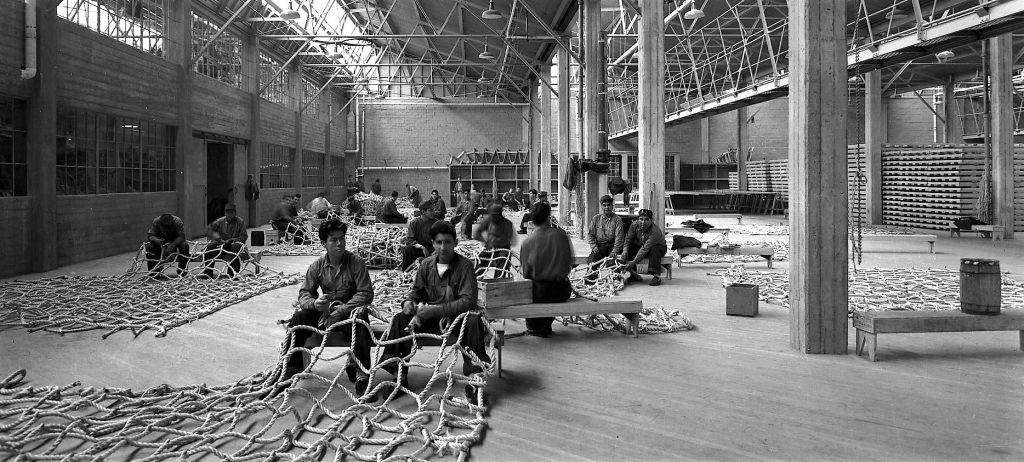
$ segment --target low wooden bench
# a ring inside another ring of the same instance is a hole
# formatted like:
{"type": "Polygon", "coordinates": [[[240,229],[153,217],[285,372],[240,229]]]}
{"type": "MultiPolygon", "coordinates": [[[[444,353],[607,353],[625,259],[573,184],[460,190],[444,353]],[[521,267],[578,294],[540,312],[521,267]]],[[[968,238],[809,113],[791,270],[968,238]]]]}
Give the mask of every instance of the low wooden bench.
{"type": "Polygon", "coordinates": [[[876,335],[883,333],[925,333],[986,331],[1011,331],[1015,330],[1020,332],[1020,349],[1024,352],[1024,312],[1017,311],[1009,312],[1004,310],[998,315],[977,315],[965,313],[959,310],[944,310],[942,311],[855,311],[853,323],[856,333],[856,352],[859,357],[866,347],[871,361],[875,361],[877,344],[876,335]]]}
{"type": "MultiPolygon", "coordinates": [[[[593,301],[579,297],[563,303],[533,303],[485,309],[484,315],[488,321],[503,321],[490,324],[497,336],[495,342],[497,357],[497,374],[501,378],[502,360],[502,349],[505,339],[505,320],[517,318],[594,315],[603,314],[622,314],[629,315],[630,329],[634,338],[638,337],[639,329],[639,313],[643,307],[642,301],[633,299],[621,299],[617,296],[593,301]]],[[[349,347],[350,343],[345,341],[339,332],[331,332],[323,346],[328,347],[349,347]]],[[[323,337],[318,334],[312,334],[307,341],[305,347],[310,348],[320,347],[323,337]]],[[[440,340],[429,337],[424,337],[417,340],[419,346],[440,346],[440,340]]],[[[373,324],[371,329],[375,338],[381,338],[387,330],[387,325],[373,324]]],[[[303,352],[303,365],[308,364],[310,360],[308,353],[303,352]]]]}
{"type": "Polygon", "coordinates": [[[693,213],[693,220],[701,219],[732,218],[737,219],[738,224],[742,224],[742,214],[736,213],[693,213]]]}
{"type": "Polygon", "coordinates": [[[689,247],[681,248],[676,250],[679,256],[690,255],[759,255],[766,259],[768,268],[772,268],[772,259],[774,255],[774,249],[769,247],[742,246],[734,248],[725,248],[714,246],[705,247],[689,247]]]}
{"type": "Polygon", "coordinates": [[[388,223],[378,222],[373,224],[374,228],[378,229],[395,228],[407,228],[409,223],[388,223]]]}
{"type": "Polygon", "coordinates": [[[937,239],[937,235],[915,234],[862,234],[862,241],[881,241],[894,242],[917,241],[924,241],[929,243],[929,249],[930,253],[934,253],[934,244],[937,239]]]}
{"type": "Polygon", "coordinates": [[[971,230],[962,230],[951,222],[948,225],[951,238],[955,236],[960,237],[961,233],[976,233],[985,238],[990,238],[994,241],[1003,239],[1004,227],[999,225],[972,225],[971,230]]]}

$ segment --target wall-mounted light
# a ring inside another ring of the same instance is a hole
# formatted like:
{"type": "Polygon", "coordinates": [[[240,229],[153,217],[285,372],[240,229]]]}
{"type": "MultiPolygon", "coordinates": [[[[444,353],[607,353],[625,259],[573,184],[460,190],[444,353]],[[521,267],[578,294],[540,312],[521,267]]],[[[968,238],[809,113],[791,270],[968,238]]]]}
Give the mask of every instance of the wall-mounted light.
{"type": "Polygon", "coordinates": [[[488,8],[482,12],[481,17],[484,19],[494,20],[498,19],[502,19],[503,17],[502,13],[494,8],[493,0],[490,0],[488,8]]]}
{"type": "Polygon", "coordinates": [[[300,18],[300,12],[293,8],[293,4],[291,0],[289,0],[289,4],[288,8],[281,13],[280,18],[288,20],[294,20],[300,18]]]}

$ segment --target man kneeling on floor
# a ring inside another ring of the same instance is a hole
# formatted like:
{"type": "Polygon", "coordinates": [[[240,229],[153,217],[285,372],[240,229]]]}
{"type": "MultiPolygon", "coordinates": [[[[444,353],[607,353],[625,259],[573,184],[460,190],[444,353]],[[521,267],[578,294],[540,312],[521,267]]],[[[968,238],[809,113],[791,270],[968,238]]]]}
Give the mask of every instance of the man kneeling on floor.
{"type": "MultiPolygon", "coordinates": [[[[532,222],[536,227],[535,232],[522,244],[520,252],[523,277],[532,280],[533,303],[554,303],[567,301],[572,296],[572,287],[568,277],[571,270],[573,253],[570,239],[565,231],[550,224],[551,207],[546,202],[536,202],[531,209],[532,222]]],[[[526,318],[527,334],[546,338],[551,335],[554,317],[526,318]]]]}
{"type": "MultiPolygon", "coordinates": [[[[385,339],[397,339],[407,336],[410,332],[439,334],[450,328],[449,342],[456,342],[464,328],[461,345],[486,364],[491,360],[485,350],[485,335],[487,327],[481,315],[477,313],[471,313],[464,318],[466,326],[451,323],[461,314],[477,309],[477,284],[474,265],[469,259],[455,252],[457,240],[455,230],[449,222],[437,221],[430,227],[429,234],[435,252],[421,261],[412,287],[402,305],[402,311],[393,317],[385,339]]],[[[401,378],[397,360],[391,358],[411,359],[413,345],[412,338],[404,341],[385,346],[382,362],[384,369],[399,379],[400,383],[408,389],[406,371],[401,378]]],[[[474,364],[469,355],[463,353],[463,373],[467,376],[484,371],[481,367],[474,364]]],[[[477,405],[478,389],[466,384],[465,391],[468,401],[477,405]]]]}
{"type": "MultiPolygon", "coordinates": [[[[297,300],[293,305],[300,309],[291,316],[288,328],[299,326],[316,326],[322,329],[334,329],[352,346],[345,369],[350,381],[355,382],[355,395],[363,396],[367,388],[372,336],[366,307],[373,301],[374,294],[371,280],[363,259],[345,249],[347,225],[336,218],[322,222],[319,228],[319,237],[327,253],[309,266],[297,300]],[[355,325],[355,340],[352,339],[353,325],[348,323],[337,324],[350,318],[355,325]]],[[[275,392],[278,392],[288,385],[283,383],[292,376],[304,370],[301,352],[295,351],[288,358],[284,374],[275,392]]],[[[294,329],[292,348],[305,346],[307,340],[314,332],[304,329],[294,329]]],[[[366,399],[373,402],[376,398],[372,396],[366,399]]]]}
{"type": "Polygon", "coordinates": [[[178,268],[177,272],[178,276],[184,275],[190,256],[189,244],[186,240],[183,221],[177,216],[170,214],[162,214],[153,221],[151,227],[148,231],[145,246],[147,268],[151,277],[164,277],[156,271],[158,265],[168,261],[173,257],[177,264],[178,268]]]}
{"type": "Polygon", "coordinates": [[[664,234],[660,228],[653,223],[653,212],[648,209],[641,209],[638,213],[638,218],[632,223],[626,236],[623,254],[626,269],[630,274],[628,282],[642,282],[642,278],[636,271],[637,264],[646,259],[648,263],[648,271],[653,277],[649,285],[656,286],[661,284],[660,274],[662,270],[661,261],[667,252],[667,246],[664,234]]]}

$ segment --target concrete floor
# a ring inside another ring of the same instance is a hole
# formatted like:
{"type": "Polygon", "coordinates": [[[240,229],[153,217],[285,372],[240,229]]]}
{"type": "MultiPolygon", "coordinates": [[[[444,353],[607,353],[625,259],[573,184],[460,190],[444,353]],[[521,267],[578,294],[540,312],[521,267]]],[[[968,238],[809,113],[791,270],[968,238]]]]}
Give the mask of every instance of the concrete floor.
{"type": "MultiPolygon", "coordinates": [[[[729,264],[696,264],[674,269],[674,277],[655,289],[644,284],[629,285],[622,295],[680,310],[698,326],[696,331],[633,337],[556,324],[553,338],[519,337],[506,342],[503,378],[489,378],[490,409],[484,439],[470,452],[476,460],[841,460],[1024,460],[1024,363],[1017,332],[880,335],[878,363],[854,355],[852,327],[847,355],[804,355],[790,348],[787,309],[762,303],[758,318],[725,317],[725,292],[718,277],[707,274],[729,264]]],[[[228,383],[263,369],[276,357],[283,330],[274,321],[289,316],[297,285],[259,295],[155,339],[150,331],[137,338],[122,332],[102,341],[100,331],[61,336],[15,328],[0,331],[0,374],[26,367],[32,385],[49,385],[81,380],[85,386],[146,388],[164,383],[175,385],[228,383]]],[[[932,255],[924,243],[865,242],[864,267],[958,267],[961,257],[995,258],[1016,279],[1024,281],[1024,233],[1015,240],[995,242],[974,237],[950,238],[940,233],[932,255]]],[[[31,279],[74,272],[83,276],[123,272],[132,255],[125,254],[16,278],[31,279]]],[[[314,257],[264,257],[263,263],[286,272],[302,272],[314,257]]],[[[744,223],[779,223],[780,217],[744,217],[744,223]]],[[[774,271],[788,270],[789,262],[777,262],[774,271]]],[[[750,269],[766,270],[764,262],[747,264],[750,269]]],[[[509,332],[523,331],[522,323],[513,323],[509,332]]],[[[734,220],[709,221],[727,228],[734,220]]]]}

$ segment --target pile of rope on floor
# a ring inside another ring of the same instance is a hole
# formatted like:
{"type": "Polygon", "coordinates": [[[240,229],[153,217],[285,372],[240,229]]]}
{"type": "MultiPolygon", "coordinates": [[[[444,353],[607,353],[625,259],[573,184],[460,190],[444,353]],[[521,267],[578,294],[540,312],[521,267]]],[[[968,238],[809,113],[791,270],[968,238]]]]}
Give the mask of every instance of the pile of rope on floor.
{"type": "MultiPolygon", "coordinates": [[[[692,233],[684,233],[683,235],[693,237],[709,245],[715,245],[719,246],[733,244],[752,247],[769,247],[773,249],[772,261],[789,261],[789,245],[788,240],[764,237],[764,235],[754,235],[735,233],[721,234],[709,239],[707,234],[703,235],[692,233]]],[[[696,264],[711,263],[753,263],[766,261],[761,255],[726,255],[704,254],[691,254],[689,255],[676,255],[674,260],[678,263],[696,264]]]]}
{"type": "MultiPolygon", "coordinates": [[[[849,310],[900,310],[915,311],[960,309],[960,271],[948,268],[860,268],[855,272],[849,271],[849,310]]],[[[752,271],[735,264],[732,268],[718,272],[726,286],[736,283],[753,284],[759,286],[759,300],[789,308],[789,273],[752,271]]],[[[1010,278],[1004,274],[1002,278],[1002,303],[1004,308],[1024,308],[1024,283],[1010,278]]]]}
{"type": "MultiPolygon", "coordinates": [[[[418,460],[453,455],[464,461],[471,446],[479,441],[486,424],[483,414],[487,407],[472,403],[463,396],[464,384],[483,388],[494,366],[471,355],[484,372],[466,376],[453,367],[461,358],[462,346],[448,343],[449,334],[461,339],[463,332],[447,332],[441,335],[413,334],[381,342],[373,349],[378,358],[385,344],[406,340],[421,341],[426,335],[442,341],[437,357],[421,363],[412,357],[390,359],[409,375],[409,388],[400,387],[378,362],[369,371],[374,380],[364,395],[356,395],[345,377],[343,366],[351,350],[345,348],[332,357],[322,348],[311,349],[291,345],[294,328],[288,330],[281,348],[281,359],[263,371],[229,384],[176,386],[162,385],[141,391],[119,388],[81,387],[80,382],[48,387],[28,385],[25,370],[16,371],[0,383],[0,453],[16,454],[28,460],[45,459],[188,459],[206,456],[234,460],[328,460],[349,457],[360,460],[418,460]],[[311,364],[302,372],[284,381],[281,377],[288,352],[310,351],[311,364]],[[287,387],[282,394],[270,393],[279,387],[287,387]],[[371,394],[384,399],[371,400],[371,394]]],[[[335,323],[332,330],[352,329],[355,317],[335,323]]],[[[493,358],[495,335],[491,330],[486,350],[493,358]]]]}
{"type": "MultiPolygon", "coordinates": [[[[107,330],[101,337],[105,338],[122,331],[130,331],[135,337],[148,330],[153,330],[159,338],[172,329],[205,317],[226,307],[265,292],[299,282],[302,275],[284,273],[267,268],[252,256],[243,261],[237,274],[229,278],[226,270],[215,272],[213,278],[206,276],[203,265],[188,266],[180,275],[176,273],[177,252],[160,261],[153,272],[148,271],[146,253],[141,249],[125,273],[113,276],[81,276],[73,274],[34,280],[0,282],[0,328],[22,327],[32,331],[43,331],[60,334],[93,330],[107,330]]],[[[225,254],[240,258],[247,258],[222,249],[225,254]]]]}

